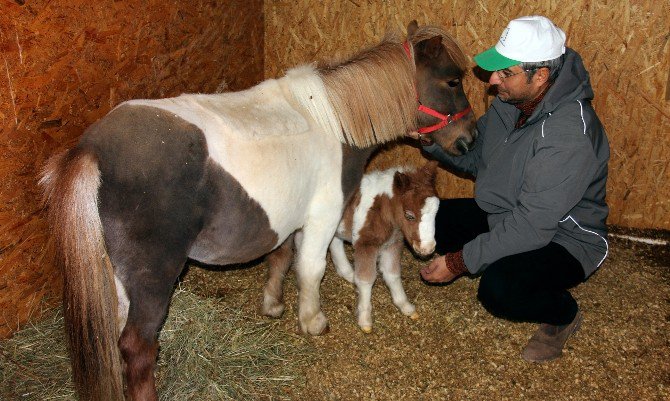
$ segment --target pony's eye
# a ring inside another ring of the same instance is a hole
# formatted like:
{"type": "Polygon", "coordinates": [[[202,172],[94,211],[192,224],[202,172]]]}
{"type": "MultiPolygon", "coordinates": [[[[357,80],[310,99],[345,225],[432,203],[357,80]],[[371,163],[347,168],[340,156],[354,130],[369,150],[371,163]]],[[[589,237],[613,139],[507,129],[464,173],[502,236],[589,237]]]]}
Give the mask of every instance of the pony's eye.
{"type": "Polygon", "coordinates": [[[408,210],[406,210],[405,213],[405,217],[408,221],[412,221],[416,220],[414,213],[408,210]]]}
{"type": "Polygon", "coordinates": [[[455,87],[459,85],[461,82],[461,80],[459,79],[455,79],[447,82],[450,87],[455,87]]]}

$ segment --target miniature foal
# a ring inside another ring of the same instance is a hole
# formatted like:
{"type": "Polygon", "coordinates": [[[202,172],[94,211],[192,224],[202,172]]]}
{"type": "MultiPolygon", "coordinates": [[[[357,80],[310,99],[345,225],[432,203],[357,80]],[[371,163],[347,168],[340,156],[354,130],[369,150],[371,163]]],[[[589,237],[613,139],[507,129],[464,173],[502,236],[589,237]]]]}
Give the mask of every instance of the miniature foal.
{"type": "MultiPolygon", "coordinates": [[[[402,313],[414,319],[418,318],[414,305],[409,302],[403,288],[400,273],[400,260],[404,237],[416,253],[422,256],[430,255],[434,250],[435,217],[439,203],[435,189],[436,162],[428,162],[418,170],[398,168],[368,173],[363,178],[360,186],[353,195],[345,210],[335,236],[330,245],[331,257],[339,275],[357,286],[359,294],[358,307],[358,324],[366,334],[372,331],[371,291],[377,274],[377,264],[390,291],[394,303],[402,313]],[[354,251],[354,270],[351,266],[344,250],[344,241],[352,243],[354,251]]],[[[278,249],[268,256],[269,276],[264,292],[263,313],[269,316],[278,317],[282,314],[284,307],[281,300],[283,278],[291,263],[293,251],[293,240],[289,239],[278,249]]],[[[294,239],[300,242],[300,232],[294,239]]]]}

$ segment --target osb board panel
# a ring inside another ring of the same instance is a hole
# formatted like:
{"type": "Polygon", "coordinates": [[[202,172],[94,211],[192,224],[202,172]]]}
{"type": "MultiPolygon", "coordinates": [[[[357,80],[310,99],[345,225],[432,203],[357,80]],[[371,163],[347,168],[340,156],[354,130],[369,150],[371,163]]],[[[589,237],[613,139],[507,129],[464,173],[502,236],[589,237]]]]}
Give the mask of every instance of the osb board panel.
{"type": "Polygon", "coordinates": [[[2,121],[0,140],[0,338],[16,329],[38,306],[45,294],[56,300],[61,278],[45,252],[48,235],[38,200],[37,175],[46,158],[56,152],[73,145],[86,127],[119,103],[130,98],[154,98],[172,96],[185,92],[209,92],[247,88],[263,79],[263,2],[259,0],[229,0],[182,2],[149,1],[127,1],[39,0],[13,1],[1,0],[0,25],[0,117],[2,121]]]}
{"type": "MultiPolygon", "coordinates": [[[[593,104],[607,131],[611,145],[610,174],[607,199],[612,211],[607,223],[631,227],[670,229],[670,102],[666,98],[670,69],[670,1],[640,0],[633,2],[616,2],[583,0],[522,2],[497,0],[467,2],[456,0],[406,0],[370,1],[365,0],[289,1],[266,1],[265,71],[266,77],[278,76],[293,65],[314,60],[344,57],[366,45],[373,44],[389,30],[404,32],[409,20],[443,26],[458,39],[468,55],[472,56],[494,45],[509,20],[523,15],[540,14],[548,16],[567,33],[569,46],[580,52],[591,75],[591,81],[596,95],[593,104]]],[[[403,145],[383,153],[371,163],[373,167],[405,162],[420,163],[421,157],[418,150],[407,145],[403,145]]],[[[444,172],[440,174],[438,183],[441,195],[447,197],[472,196],[472,182],[444,172]]],[[[470,74],[464,83],[477,117],[484,112],[491,100],[485,93],[486,85],[470,74]]]]}

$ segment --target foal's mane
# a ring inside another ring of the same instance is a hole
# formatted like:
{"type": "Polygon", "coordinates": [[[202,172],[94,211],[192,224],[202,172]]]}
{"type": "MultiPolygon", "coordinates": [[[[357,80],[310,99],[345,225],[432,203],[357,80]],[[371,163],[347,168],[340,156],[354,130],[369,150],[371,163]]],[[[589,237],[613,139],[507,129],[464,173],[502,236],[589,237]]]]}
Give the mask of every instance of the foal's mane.
{"type": "MultiPolygon", "coordinates": [[[[361,51],[343,62],[319,66],[318,71],[323,81],[329,100],[341,126],[342,138],[345,142],[358,147],[365,147],[386,142],[403,136],[408,132],[416,129],[417,97],[415,86],[415,64],[405,51],[402,40],[396,34],[389,34],[377,45],[361,51]]],[[[442,35],[444,47],[458,67],[465,71],[467,60],[460,47],[450,35],[440,28],[432,26],[423,26],[418,29],[412,37],[408,39],[412,46],[423,40],[442,35]]]]}

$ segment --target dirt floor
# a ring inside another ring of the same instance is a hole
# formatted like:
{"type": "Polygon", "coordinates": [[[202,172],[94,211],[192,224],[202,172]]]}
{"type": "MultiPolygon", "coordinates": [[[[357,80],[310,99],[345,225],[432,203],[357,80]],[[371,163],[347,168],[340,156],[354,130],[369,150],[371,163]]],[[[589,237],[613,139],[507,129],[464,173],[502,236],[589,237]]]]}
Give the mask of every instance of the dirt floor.
{"type": "MultiPolygon", "coordinates": [[[[303,336],[305,344],[316,349],[316,358],[302,368],[304,380],[284,388],[283,398],[297,400],[670,400],[670,245],[652,246],[611,236],[609,257],[597,273],[573,291],[585,316],[582,328],[568,344],[561,359],[545,364],[529,364],[521,359],[520,351],[536,327],[532,324],[507,322],[490,316],[476,300],[478,279],[465,277],[448,286],[428,286],[419,279],[418,270],[425,262],[415,259],[408,250],[403,255],[403,279],[408,296],[416,305],[420,318],[415,322],[401,314],[391,302],[389,292],[379,279],[373,290],[373,308],[374,328],[372,334],[364,334],[355,323],[356,293],[354,287],[336,275],[330,261],[322,285],[322,307],[330,321],[330,333],[316,337],[303,336]]],[[[266,265],[261,261],[237,270],[214,271],[192,266],[184,278],[186,285],[201,295],[223,297],[228,305],[245,310],[249,315],[257,314],[264,282],[266,265]]],[[[291,273],[285,286],[287,307],[278,327],[294,334],[297,329],[297,287],[291,273]]],[[[614,234],[637,235],[629,230],[612,229],[614,234]]],[[[670,237],[666,231],[651,234],[667,241],[670,237]]]]}

